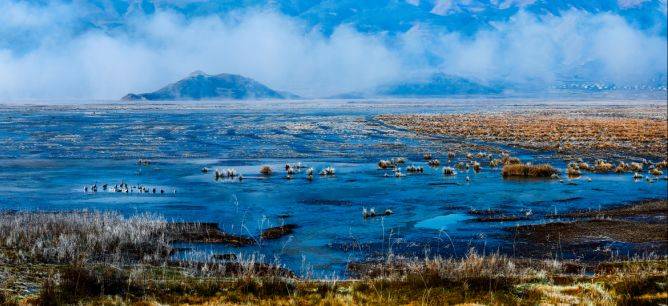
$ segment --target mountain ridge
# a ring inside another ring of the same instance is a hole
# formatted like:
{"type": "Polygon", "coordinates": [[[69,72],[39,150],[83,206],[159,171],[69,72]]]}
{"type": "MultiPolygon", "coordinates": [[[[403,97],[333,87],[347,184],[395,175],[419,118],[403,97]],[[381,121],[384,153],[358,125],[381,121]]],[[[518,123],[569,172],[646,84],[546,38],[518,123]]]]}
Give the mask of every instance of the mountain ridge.
{"type": "Polygon", "coordinates": [[[120,99],[124,101],[139,101],[143,100],[150,101],[179,100],[203,100],[226,99],[237,100],[260,99],[277,99],[298,98],[298,96],[288,92],[277,91],[253,79],[241,75],[224,73],[214,75],[210,75],[200,71],[194,71],[185,78],[173,83],[167,85],[153,92],[141,93],[129,93],[120,99]]]}

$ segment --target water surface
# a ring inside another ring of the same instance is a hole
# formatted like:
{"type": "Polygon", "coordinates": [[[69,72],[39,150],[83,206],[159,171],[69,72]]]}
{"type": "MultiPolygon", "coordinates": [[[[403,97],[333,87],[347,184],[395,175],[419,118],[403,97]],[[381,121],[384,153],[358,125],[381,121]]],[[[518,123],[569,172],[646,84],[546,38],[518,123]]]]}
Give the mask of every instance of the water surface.
{"type": "MultiPolygon", "coordinates": [[[[531,214],[536,216],[575,209],[598,209],[628,201],[666,196],[666,182],[633,181],[630,175],[587,175],[570,183],[553,180],[503,180],[499,170],[486,167],[479,173],[463,171],[454,177],[443,177],[440,169],[426,168],[424,173],[395,178],[391,172],[377,169],[376,161],[397,156],[407,157],[407,164],[424,165],[421,154],[432,151],[436,157],[463,142],[456,139],[419,137],[384,125],[373,118],[376,114],[397,113],[435,113],[506,110],[518,107],[608,105],[612,107],[631,103],[627,101],[456,100],[406,101],[291,101],[222,102],[209,104],[179,103],[138,105],[115,104],[59,106],[5,106],[0,109],[0,210],[70,210],[89,209],[118,211],[128,215],[145,212],[159,214],[171,220],[217,222],[223,230],[236,234],[257,236],[265,228],[292,222],[299,226],[291,236],[241,248],[216,245],[181,245],[195,250],[178,256],[204,257],[212,253],[262,253],[268,261],[277,260],[299,273],[313,272],[318,275],[344,274],[348,261],[379,257],[389,252],[421,256],[428,254],[463,255],[471,246],[488,251],[502,250],[509,243],[502,228],[532,221],[479,223],[466,213],[471,209],[494,209],[509,214],[531,214]],[[303,172],[288,180],[282,170],[286,162],[303,164],[318,170],[328,166],[336,167],[336,176],[307,180],[303,172]],[[122,182],[156,188],[157,193],[84,192],[84,186],[107,184],[111,187],[122,182]],[[214,181],[212,173],[200,173],[201,168],[235,168],[246,179],[214,181]],[[362,208],[391,209],[394,215],[364,219],[362,208]],[[277,172],[268,178],[258,173],[261,165],[270,165],[277,172]],[[137,164],[139,158],[151,159],[151,164],[146,166],[137,164]]],[[[503,147],[526,161],[549,162],[563,169],[566,164],[550,155],[503,147]]],[[[453,161],[444,163],[450,165],[465,158],[461,154],[453,161]]],[[[632,103],[664,103],[640,101],[632,103]]]]}

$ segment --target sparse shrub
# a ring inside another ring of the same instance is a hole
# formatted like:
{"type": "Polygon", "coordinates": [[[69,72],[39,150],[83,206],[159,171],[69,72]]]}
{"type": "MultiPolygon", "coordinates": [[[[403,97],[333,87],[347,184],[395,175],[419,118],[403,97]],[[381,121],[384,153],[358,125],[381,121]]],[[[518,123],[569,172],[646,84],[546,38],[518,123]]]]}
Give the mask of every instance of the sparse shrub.
{"type": "Polygon", "coordinates": [[[264,175],[271,175],[272,173],[273,172],[271,167],[269,166],[262,166],[260,170],[260,173],[264,175]]]}
{"type": "Polygon", "coordinates": [[[554,174],[558,174],[558,172],[555,168],[548,164],[533,165],[527,164],[510,164],[503,167],[502,172],[503,177],[550,177],[554,174]]]}
{"type": "Polygon", "coordinates": [[[503,165],[521,164],[521,160],[520,159],[516,157],[512,157],[506,154],[505,153],[502,157],[501,161],[503,165]]]}
{"type": "Polygon", "coordinates": [[[622,161],[621,160],[616,168],[615,166],[614,172],[617,173],[622,173],[627,172],[630,170],[630,166],[622,161]]]}
{"type": "Polygon", "coordinates": [[[581,170],[587,170],[591,171],[591,169],[590,165],[585,162],[579,162],[578,164],[578,168],[581,170]]]}

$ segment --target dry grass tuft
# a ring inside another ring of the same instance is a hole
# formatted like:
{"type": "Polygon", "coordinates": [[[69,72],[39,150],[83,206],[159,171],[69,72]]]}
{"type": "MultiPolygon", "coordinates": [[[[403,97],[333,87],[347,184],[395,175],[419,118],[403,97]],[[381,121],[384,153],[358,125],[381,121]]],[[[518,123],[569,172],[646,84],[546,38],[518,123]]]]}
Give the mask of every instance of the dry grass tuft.
{"type": "Polygon", "coordinates": [[[613,167],[613,165],[603,160],[597,160],[594,167],[593,171],[599,173],[606,173],[612,171],[613,167]]]}
{"type": "Polygon", "coordinates": [[[655,176],[659,176],[663,175],[663,172],[657,168],[654,168],[649,171],[650,173],[651,174],[655,176]]]}
{"type": "Polygon", "coordinates": [[[273,171],[271,167],[267,166],[262,166],[260,170],[260,174],[267,175],[271,175],[273,171]]]}
{"type": "Polygon", "coordinates": [[[581,175],[580,171],[576,168],[572,167],[568,167],[567,170],[567,175],[570,177],[579,177],[581,175]]]}

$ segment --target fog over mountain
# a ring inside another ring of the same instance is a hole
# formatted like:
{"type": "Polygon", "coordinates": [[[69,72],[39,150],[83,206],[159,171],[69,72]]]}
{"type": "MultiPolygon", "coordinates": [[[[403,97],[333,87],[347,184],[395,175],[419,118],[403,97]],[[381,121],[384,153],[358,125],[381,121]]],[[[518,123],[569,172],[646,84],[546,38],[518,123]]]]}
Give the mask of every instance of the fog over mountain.
{"type": "Polygon", "coordinates": [[[25,99],[117,99],[131,92],[148,92],[177,81],[195,70],[243,75],[273,88],[288,91],[304,97],[324,97],[394,86],[402,90],[419,89],[433,92],[433,86],[414,84],[435,79],[448,90],[457,85],[485,90],[568,88],[574,84],[605,84],[601,88],[636,88],[665,89],[667,63],[666,22],[666,2],[662,0],[545,1],[519,0],[462,1],[396,0],[392,1],[316,0],[267,1],[259,0],[229,1],[130,1],[108,0],[82,1],[26,1],[0,0],[0,100],[25,99]],[[433,76],[449,76],[449,80],[433,76]]]}

